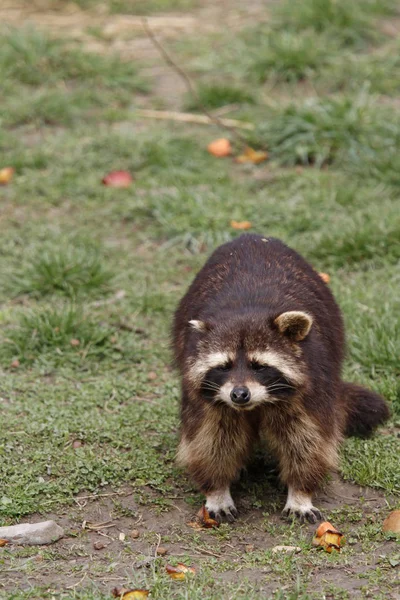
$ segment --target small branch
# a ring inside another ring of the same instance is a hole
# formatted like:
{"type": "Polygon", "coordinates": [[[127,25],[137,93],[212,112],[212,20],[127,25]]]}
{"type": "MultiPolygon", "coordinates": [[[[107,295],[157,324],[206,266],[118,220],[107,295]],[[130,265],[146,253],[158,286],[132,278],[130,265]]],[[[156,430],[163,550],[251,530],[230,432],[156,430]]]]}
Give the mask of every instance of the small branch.
{"type": "MultiPolygon", "coordinates": [[[[165,111],[149,109],[137,109],[136,112],[139,116],[146,118],[151,118],[163,120],[171,120],[183,122],[188,122],[200,124],[216,124],[215,117],[208,116],[208,114],[202,115],[172,111],[165,111]]],[[[235,128],[239,128],[247,130],[254,130],[254,125],[248,122],[244,122],[236,119],[218,118],[218,122],[217,124],[229,129],[235,128]]]]}
{"type": "Polygon", "coordinates": [[[156,37],[149,25],[147,18],[143,17],[142,22],[144,30],[153,44],[161,54],[166,62],[183,80],[189,92],[197,101],[202,111],[208,118],[208,122],[213,123],[229,131],[238,139],[247,145],[247,139],[233,128],[238,125],[227,124],[227,120],[218,118],[210,112],[208,110],[204,105],[200,97],[196,88],[187,74],[172,58],[156,37]]]}

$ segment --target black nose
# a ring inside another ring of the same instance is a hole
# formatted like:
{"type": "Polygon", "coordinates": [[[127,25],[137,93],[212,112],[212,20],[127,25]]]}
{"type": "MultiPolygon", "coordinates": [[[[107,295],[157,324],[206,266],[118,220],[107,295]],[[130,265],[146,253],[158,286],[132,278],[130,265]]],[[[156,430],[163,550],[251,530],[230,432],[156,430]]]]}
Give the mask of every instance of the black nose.
{"type": "Polygon", "coordinates": [[[250,399],[251,396],[250,391],[248,388],[243,386],[244,387],[234,387],[230,394],[232,401],[236,404],[241,405],[247,403],[250,399]]]}

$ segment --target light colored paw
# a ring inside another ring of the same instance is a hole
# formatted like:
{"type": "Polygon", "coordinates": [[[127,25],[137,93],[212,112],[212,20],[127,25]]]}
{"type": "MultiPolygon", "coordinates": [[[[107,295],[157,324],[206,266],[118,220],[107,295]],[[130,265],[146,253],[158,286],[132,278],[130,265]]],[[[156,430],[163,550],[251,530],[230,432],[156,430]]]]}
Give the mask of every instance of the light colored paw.
{"type": "Polygon", "coordinates": [[[282,512],[283,517],[294,519],[297,518],[304,522],[306,520],[311,523],[315,523],[323,518],[321,512],[317,508],[313,506],[311,495],[294,489],[289,486],[287,502],[282,512]]]}
{"type": "Polygon", "coordinates": [[[229,490],[229,488],[226,489],[215,491],[206,495],[206,508],[210,515],[210,517],[220,522],[225,518],[229,522],[233,522],[238,515],[238,512],[235,506],[229,490]]]}

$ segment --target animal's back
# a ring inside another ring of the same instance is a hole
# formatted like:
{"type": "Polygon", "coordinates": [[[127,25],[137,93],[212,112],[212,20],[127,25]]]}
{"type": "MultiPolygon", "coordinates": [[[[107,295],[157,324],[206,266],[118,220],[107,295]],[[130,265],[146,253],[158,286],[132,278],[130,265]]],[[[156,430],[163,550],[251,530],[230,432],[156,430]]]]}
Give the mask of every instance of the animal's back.
{"type": "Polygon", "coordinates": [[[245,234],[217,248],[196,277],[179,305],[174,324],[174,346],[178,364],[182,361],[185,344],[185,328],[181,325],[195,318],[205,320],[209,318],[218,319],[218,314],[230,312],[235,313],[255,307],[261,310],[265,317],[273,320],[277,315],[287,311],[297,310],[304,311],[310,314],[317,325],[314,332],[323,338],[324,343],[332,354],[332,358],[339,366],[342,360],[344,348],[344,337],[341,313],[328,287],[313,268],[296,252],[277,239],[251,234],[245,234]]]}

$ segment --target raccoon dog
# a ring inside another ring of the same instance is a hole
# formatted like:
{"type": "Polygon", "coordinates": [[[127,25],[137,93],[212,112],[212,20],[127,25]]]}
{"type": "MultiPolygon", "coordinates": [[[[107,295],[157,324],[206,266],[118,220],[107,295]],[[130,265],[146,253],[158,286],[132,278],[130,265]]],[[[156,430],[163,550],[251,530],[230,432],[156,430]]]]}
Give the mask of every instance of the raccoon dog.
{"type": "Polygon", "coordinates": [[[178,453],[178,462],[185,467],[206,497],[206,506],[212,518],[232,520],[238,515],[229,489],[249,457],[254,443],[263,438],[277,458],[281,480],[288,486],[288,497],[283,512],[284,516],[296,516],[314,523],[322,516],[312,503],[312,495],[328,471],[336,466],[340,441],[346,435],[368,435],[389,416],[388,406],[380,396],[361,387],[341,381],[341,368],[344,351],[344,334],[341,313],[327,285],[302,257],[279,240],[255,235],[244,235],[217,248],[198,274],[176,310],[173,332],[174,353],[182,378],[181,435],[178,453]]]}

